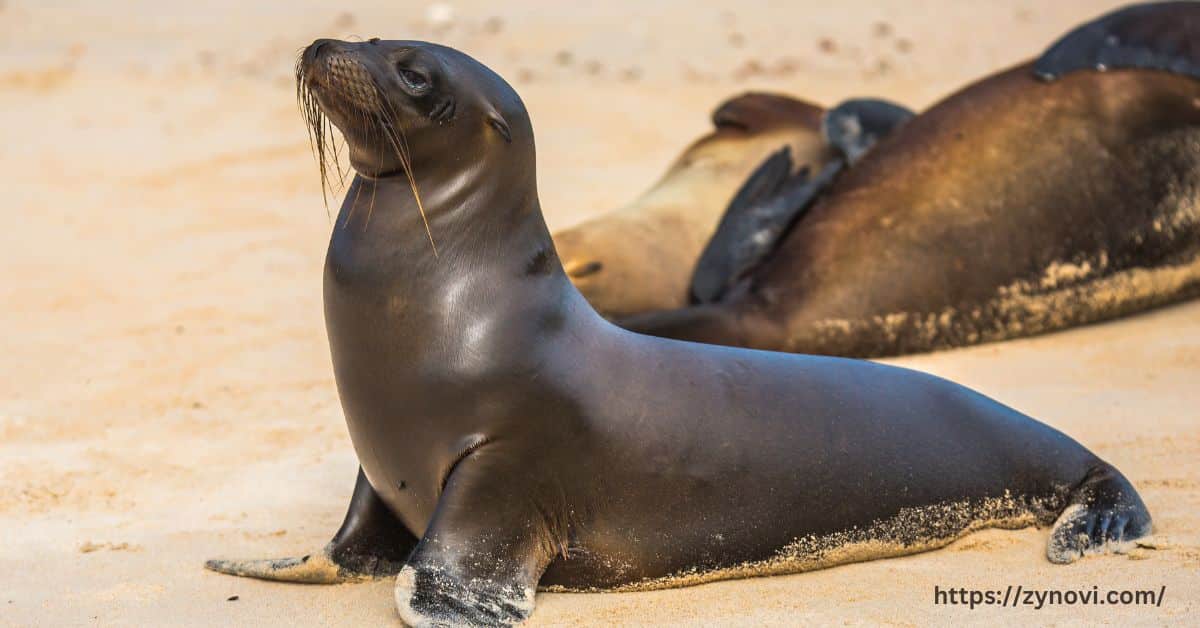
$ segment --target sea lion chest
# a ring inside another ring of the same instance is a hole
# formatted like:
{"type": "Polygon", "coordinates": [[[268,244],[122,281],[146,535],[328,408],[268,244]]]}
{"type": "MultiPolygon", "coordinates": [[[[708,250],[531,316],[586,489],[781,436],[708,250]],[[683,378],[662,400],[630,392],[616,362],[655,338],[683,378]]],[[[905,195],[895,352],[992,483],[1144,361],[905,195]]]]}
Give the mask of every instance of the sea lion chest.
{"type": "Polygon", "coordinates": [[[471,434],[462,421],[471,411],[468,397],[459,392],[462,382],[445,371],[446,357],[438,352],[436,339],[444,336],[440,324],[412,294],[421,290],[403,266],[402,247],[382,246],[379,239],[352,228],[336,229],[327,253],[324,277],[325,318],[336,382],[348,429],[363,471],[378,495],[414,533],[420,535],[435,509],[442,481],[456,454],[468,445],[471,434]]]}

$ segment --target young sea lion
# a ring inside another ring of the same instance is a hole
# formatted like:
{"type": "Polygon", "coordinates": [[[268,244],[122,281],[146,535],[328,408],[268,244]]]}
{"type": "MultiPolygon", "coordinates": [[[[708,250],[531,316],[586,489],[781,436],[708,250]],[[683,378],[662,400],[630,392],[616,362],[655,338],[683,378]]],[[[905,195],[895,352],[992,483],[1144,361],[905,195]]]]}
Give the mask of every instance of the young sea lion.
{"type": "Polygon", "coordinates": [[[1143,4],[1107,15],[1068,34],[1041,58],[980,81],[943,100],[884,139],[851,170],[841,175],[809,209],[807,197],[794,202],[780,194],[729,212],[772,216],[767,226],[748,235],[719,229],[693,275],[696,306],[623,319],[620,324],[643,333],[702,342],[795,352],[864,357],[932,350],[1020,337],[1108,319],[1200,295],[1200,3],[1143,4]],[[762,212],[774,202],[791,211],[762,212]]]}
{"type": "MultiPolygon", "coordinates": [[[[828,114],[821,107],[785,96],[765,93],[746,93],[726,101],[712,113],[714,130],[689,146],[656,184],[629,205],[554,233],[555,244],[567,273],[594,308],[610,318],[686,306],[693,267],[735,191],[767,156],[787,147],[791,156],[785,176],[800,171],[818,178],[824,165],[832,162],[843,146],[830,141],[821,124],[828,114]]],[[[881,101],[851,99],[834,110],[845,112],[867,107],[890,114],[867,119],[866,135],[881,137],[912,114],[905,109],[889,103],[880,108],[881,101]]]]}
{"type": "Polygon", "coordinates": [[[661,339],[628,332],[600,317],[567,279],[537,201],[533,131],[521,99],[498,75],[461,52],[422,42],[373,40],[357,43],[320,40],[304,51],[298,77],[316,129],[325,115],[345,134],[356,173],[329,241],[324,286],[326,320],[337,385],[361,469],[347,519],[328,547],[317,556],[273,561],[212,561],[210,569],[254,577],[316,582],[398,573],[394,595],[400,616],[411,625],[507,625],[529,617],[538,585],[565,589],[652,588],[747,575],[779,573],[930,549],[984,526],[1054,525],[1046,555],[1057,563],[1118,546],[1150,532],[1151,517],[1132,485],[1114,468],[1060,432],[956,384],[921,373],[869,362],[753,351],[661,339]]]}

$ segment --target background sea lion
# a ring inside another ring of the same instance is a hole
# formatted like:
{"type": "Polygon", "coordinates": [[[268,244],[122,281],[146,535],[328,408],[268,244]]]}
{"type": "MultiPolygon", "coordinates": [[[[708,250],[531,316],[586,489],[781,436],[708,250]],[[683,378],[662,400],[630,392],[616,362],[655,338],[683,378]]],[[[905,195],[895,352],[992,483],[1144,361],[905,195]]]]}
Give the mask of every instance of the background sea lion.
{"type": "Polygon", "coordinates": [[[299,78],[316,129],[327,115],[346,137],[356,175],[338,215],[325,263],[325,313],[337,386],[362,470],[347,520],[322,557],[253,562],[213,561],[208,567],[241,575],[311,581],[303,567],[313,561],[328,580],[392,572],[406,554],[394,593],[401,617],[411,625],[508,625],[530,616],[537,586],[571,589],[664,587],[746,575],[778,573],[932,549],[980,527],[1054,524],[1046,554],[1054,562],[1071,562],[1085,553],[1113,549],[1151,531],[1150,514],[1131,484],[1118,471],[1063,434],[949,381],[897,367],[842,359],[751,351],[650,337],[625,331],[599,316],[572,285],[558,261],[537,200],[532,126],[522,102],[504,80],[465,54],[440,46],[412,41],[319,42],[305,50],[299,78]]]}
{"type": "MultiPolygon", "coordinates": [[[[1019,337],[1107,319],[1188,298],[1200,293],[1200,43],[1200,4],[1163,2],[1115,12],[1068,34],[1034,64],[1025,64],[981,81],[945,99],[883,140],[797,220],[760,265],[738,275],[715,273],[729,282],[713,288],[712,272],[698,266],[693,294],[714,296],[708,304],[622,320],[626,327],[649,334],[714,343],[797,352],[857,356],[893,355],[1019,337]]],[[[713,241],[718,259],[731,247],[717,233],[713,241]]]]}
{"type": "MultiPolygon", "coordinates": [[[[751,92],[734,97],[719,106],[712,114],[714,130],[685,149],[658,182],[629,205],[554,233],[555,243],[568,274],[593,307],[610,317],[685,306],[688,298],[688,286],[697,257],[711,237],[721,215],[736,190],[766,157],[786,146],[792,155],[789,173],[806,168],[815,177],[837,151],[822,133],[823,107],[778,94],[751,92]]],[[[894,119],[873,119],[872,133],[885,135],[894,119]]],[[[906,115],[908,111],[892,104],[893,110],[906,115]]]]}

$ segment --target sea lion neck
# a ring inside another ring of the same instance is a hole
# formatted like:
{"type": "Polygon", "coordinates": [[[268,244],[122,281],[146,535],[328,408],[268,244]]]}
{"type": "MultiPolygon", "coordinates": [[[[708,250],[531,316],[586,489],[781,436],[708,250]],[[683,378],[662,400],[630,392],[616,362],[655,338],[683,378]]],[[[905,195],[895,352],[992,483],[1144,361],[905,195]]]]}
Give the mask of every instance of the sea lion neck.
{"type": "Polygon", "coordinates": [[[511,359],[527,354],[533,338],[547,339],[546,325],[559,325],[567,316],[592,312],[564,274],[533,191],[527,194],[510,187],[447,186],[429,196],[424,204],[437,251],[430,242],[409,185],[401,178],[369,179],[356,176],[334,226],[326,263],[326,323],[355,321],[339,333],[363,337],[364,343],[374,336],[363,330],[385,326],[415,330],[395,339],[404,347],[393,356],[406,364],[436,365],[436,370],[478,373],[509,367],[511,359]],[[511,344],[512,350],[480,350],[471,343],[483,342],[511,344]],[[475,337],[471,330],[490,329],[489,337],[475,337]],[[479,355],[489,356],[487,365],[467,359],[479,355]]]}
{"type": "Polygon", "coordinates": [[[421,273],[470,272],[462,266],[472,264],[493,266],[518,263],[528,247],[551,243],[551,239],[542,217],[533,183],[516,177],[495,177],[485,168],[473,168],[463,172],[445,173],[418,167],[410,180],[404,172],[378,178],[357,175],[349,187],[335,225],[335,236],[347,236],[353,245],[400,257],[404,266],[421,273]]]}

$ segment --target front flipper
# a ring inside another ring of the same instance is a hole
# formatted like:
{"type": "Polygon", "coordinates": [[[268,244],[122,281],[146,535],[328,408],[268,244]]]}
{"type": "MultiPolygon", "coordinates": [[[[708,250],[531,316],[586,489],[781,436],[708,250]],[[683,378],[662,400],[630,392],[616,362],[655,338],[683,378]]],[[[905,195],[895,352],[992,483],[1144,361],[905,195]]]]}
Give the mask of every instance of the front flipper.
{"type": "Polygon", "coordinates": [[[774,249],[779,239],[842,168],[842,161],[835,160],[826,165],[815,178],[810,177],[807,166],[793,174],[789,147],[785,147],[772,155],[754,172],[732,200],[716,231],[698,260],[691,283],[691,299],[694,304],[712,303],[719,300],[727,290],[774,249]]]}
{"type": "Polygon", "coordinates": [[[274,559],[232,560],[210,560],[204,565],[208,569],[226,574],[270,580],[318,584],[327,584],[356,581],[393,576],[400,571],[417,540],[381,501],[360,469],[349,508],[344,521],[332,540],[318,553],[297,557],[274,559]]]}
{"type": "MultiPolygon", "coordinates": [[[[561,505],[546,504],[538,495],[549,491],[521,484],[515,477],[537,477],[536,471],[527,470],[518,474],[490,468],[486,460],[497,461],[497,456],[488,457],[487,444],[458,463],[451,472],[429,528],[396,580],[395,599],[400,616],[409,626],[510,626],[526,620],[533,610],[537,582],[553,558],[564,531],[553,529],[551,521],[561,505]]],[[[519,464],[532,464],[531,460],[520,459],[519,464]]]]}
{"type": "Polygon", "coordinates": [[[851,167],[876,143],[916,115],[912,111],[900,105],[884,100],[863,98],[846,100],[825,114],[822,124],[822,131],[827,143],[838,151],[846,160],[851,167]]]}
{"type": "Polygon", "coordinates": [[[855,163],[879,140],[913,117],[913,113],[904,107],[879,99],[851,99],[826,112],[821,123],[822,135],[834,156],[824,164],[817,176],[812,176],[807,166],[793,174],[793,164],[787,146],[773,154],[754,171],[730,203],[715,232],[698,260],[691,282],[690,295],[692,304],[704,304],[719,301],[733,285],[769,256],[789,230],[830,186],[844,168],[855,163]]]}
{"type": "Polygon", "coordinates": [[[1117,10],[1078,27],[1056,42],[1035,62],[1034,71],[1039,78],[1052,80],[1070,72],[1083,69],[1138,69],[1161,70],[1200,79],[1200,2],[1161,2],[1133,6],[1117,10]]]}

